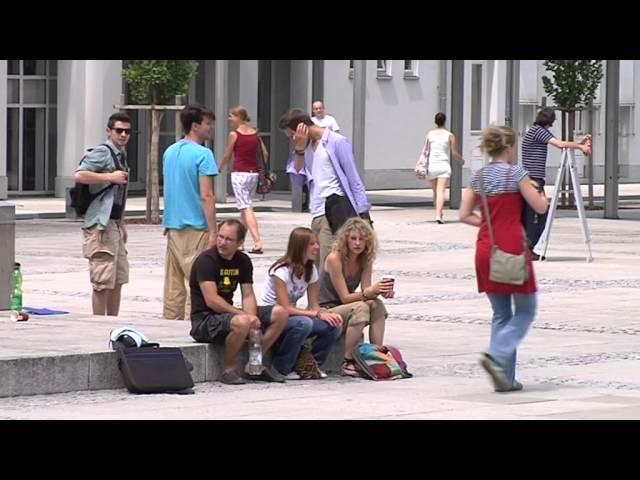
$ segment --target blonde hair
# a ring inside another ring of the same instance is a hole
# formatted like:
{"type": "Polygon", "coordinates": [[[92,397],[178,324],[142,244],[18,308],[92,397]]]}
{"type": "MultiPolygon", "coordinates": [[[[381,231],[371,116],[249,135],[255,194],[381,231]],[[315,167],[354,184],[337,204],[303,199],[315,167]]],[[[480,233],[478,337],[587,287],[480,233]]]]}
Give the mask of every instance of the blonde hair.
{"type": "Polygon", "coordinates": [[[336,239],[332,247],[332,251],[336,251],[340,253],[342,264],[346,265],[349,252],[348,239],[351,232],[355,231],[365,238],[365,249],[359,256],[358,260],[361,270],[373,264],[378,250],[378,242],[377,237],[370,225],[369,222],[359,217],[353,217],[348,219],[336,233],[336,239]]]}
{"type": "Polygon", "coordinates": [[[238,117],[245,122],[249,122],[251,120],[247,110],[244,106],[240,105],[239,105],[235,107],[233,107],[230,111],[230,113],[238,117]]]}
{"type": "Polygon", "coordinates": [[[490,126],[483,131],[480,145],[480,149],[493,157],[497,156],[504,152],[508,147],[516,145],[516,133],[514,129],[506,126],[490,126]]]}

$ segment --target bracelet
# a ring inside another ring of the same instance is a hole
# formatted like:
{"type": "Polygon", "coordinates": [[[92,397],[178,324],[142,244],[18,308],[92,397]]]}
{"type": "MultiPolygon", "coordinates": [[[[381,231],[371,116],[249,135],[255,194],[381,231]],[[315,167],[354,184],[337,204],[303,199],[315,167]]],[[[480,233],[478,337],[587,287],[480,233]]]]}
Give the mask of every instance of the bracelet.
{"type": "Polygon", "coordinates": [[[305,154],[305,150],[297,150],[296,148],[295,153],[297,155],[303,156],[305,154]]]}

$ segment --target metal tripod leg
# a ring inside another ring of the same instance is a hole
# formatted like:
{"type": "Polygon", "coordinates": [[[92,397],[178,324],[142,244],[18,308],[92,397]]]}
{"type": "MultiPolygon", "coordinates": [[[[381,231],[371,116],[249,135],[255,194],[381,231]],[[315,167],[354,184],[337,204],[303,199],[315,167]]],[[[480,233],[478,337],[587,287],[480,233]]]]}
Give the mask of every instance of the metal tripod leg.
{"type": "Polygon", "coordinates": [[[591,242],[590,231],[587,222],[581,190],[575,169],[573,150],[568,154],[570,155],[569,168],[578,214],[585,246],[586,261],[590,263],[593,259],[591,247],[591,242]]]}
{"type": "Polygon", "coordinates": [[[591,242],[590,231],[588,225],[580,186],[575,169],[574,154],[572,150],[567,149],[563,149],[560,166],[558,170],[552,198],[544,230],[539,241],[533,250],[537,253],[542,252],[541,256],[546,257],[550,234],[553,221],[561,193],[560,182],[565,170],[568,170],[570,176],[583,237],[585,245],[586,261],[590,263],[593,259],[591,247],[591,242]]]}
{"type": "Polygon", "coordinates": [[[563,150],[559,169],[558,169],[552,198],[543,232],[538,242],[534,247],[534,252],[538,253],[542,257],[546,257],[551,228],[561,192],[561,181],[563,173],[567,165],[567,154],[566,150],[563,150]]]}

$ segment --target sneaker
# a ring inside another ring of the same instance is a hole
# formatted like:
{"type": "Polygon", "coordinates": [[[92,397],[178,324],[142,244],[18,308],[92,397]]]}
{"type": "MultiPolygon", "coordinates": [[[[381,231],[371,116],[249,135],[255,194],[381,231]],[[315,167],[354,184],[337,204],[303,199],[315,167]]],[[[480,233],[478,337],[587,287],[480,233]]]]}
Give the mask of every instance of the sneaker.
{"type": "Polygon", "coordinates": [[[320,378],[322,378],[323,379],[328,377],[328,374],[325,372],[321,370],[320,371],[320,378]]]}
{"type": "Polygon", "coordinates": [[[484,353],[480,360],[480,364],[490,376],[494,384],[495,391],[502,391],[500,392],[508,391],[513,386],[506,378],[503,368],[488,353],[484,353]]]}
{"type": "Polygon", "coordinates": [[[520,382],[516,381],[509,388],[505,390],[499,389],[495,389],[495,391],[501,393],[505,393],[517,391],[521,391],[523,389],[523,385],[520,382]]]}
{"type": "Polygon", "coordinates": [[[250,377],[253,380],[270,382],[285,383],[285,376],[281,374],[272,366],[265,366],[262,371],[260,375],[250,377]]]}
{"type": "Polygon", "coordinates": [[[234,371],[229,371],[223,373],[220,379],[221,382],[228,385],[239,385],[247,383],[234,371]]]}
{"type": "Polygon", "coordinates": [[[294,371],[291,372],[285,376],[285,380],[287,381],[292,380],[301,380],[302,378],[299,374],[294,371]]]}
{"type": "Polygon", "coordinates": [[[440,224],[444,224],[445,223],[442,217],[440,216],[436,216],[436,220],[435,218],[436,223],[440,224]]]}

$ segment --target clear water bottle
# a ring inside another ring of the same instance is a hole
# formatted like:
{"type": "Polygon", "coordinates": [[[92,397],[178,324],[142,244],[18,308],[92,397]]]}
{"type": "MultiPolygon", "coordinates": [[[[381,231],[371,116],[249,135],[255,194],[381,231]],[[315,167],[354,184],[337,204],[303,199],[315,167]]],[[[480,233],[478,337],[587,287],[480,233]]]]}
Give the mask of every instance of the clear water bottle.
{"type": "Polygon", "coordinates": [[[20,317],[20,314],[22,310],[23,304],[22,274],[20,268],[20,263],[16,262],[14,264],[14,270],[12,276],[12,287],[10,302],[10,318],[16,322],[20,317]]]}
{"type": "Polygon", "coordinates": [[[261,345],[262,339],[262,333],[260,329],[251,329],[249,335],[249,375],[260,375],[262,371],[262,349],[261,345]]]}

